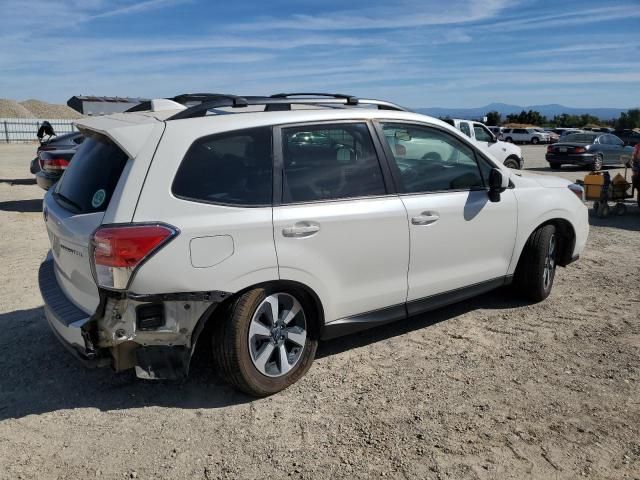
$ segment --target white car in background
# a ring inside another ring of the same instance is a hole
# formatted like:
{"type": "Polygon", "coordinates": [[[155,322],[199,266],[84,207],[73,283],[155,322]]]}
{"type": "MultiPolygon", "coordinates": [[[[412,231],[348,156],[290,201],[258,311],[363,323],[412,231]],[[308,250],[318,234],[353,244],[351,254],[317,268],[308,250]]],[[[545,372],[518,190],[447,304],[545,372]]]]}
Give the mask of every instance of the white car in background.
{"type": "Polygon", "coordinates": [[[512,143],[508,143],[503,141],[481,122],[458,119],[446,119],[445,121],[459,130],[468,137],[479,147],[484,151],[492,155],[495,159],[509,168],[516,169],[522,169],[524,164],[524,159],[520,148],[512,143]]]}
{"type": "Polygon", "coordinates": [[[550,135],[544,131],[540,131],[536,128],[531,127],[529,128],[503,128],[503,136],[505,141],[514,143],[518,142],[523,143],[537,144],[542,143],[550,143],[551,139],[550,135]]]}
{"type": "Polygon", "coordinates": [[[62,178],[44,197],[43,214],[52,249],[38,271],[46,317],[54,333],[76,357],[94,366],[111,366],[117,371],[132,369],[143,379],[178,379],[186,377],[196,343],[203,341],[213,345],[213,362],[219,374],[238,388],[256,396],[272,395],[299,380],[311,367],[319,341],[408,318],[512,283],[518,293],[532,301],[542,301],[551,293],[557,266],[565,266],[578,258],[586,243],[589,225],[581,187],[559,177],[529,175],[508,169],[476,141],[440,120],[414,113],[391,103],[342,95],[281,94],[270,97],[242,97],[212,94],[190,108],[171,100],[153,100],[136,112],[84,118],[76,122],[85,139],[62,178]]]}

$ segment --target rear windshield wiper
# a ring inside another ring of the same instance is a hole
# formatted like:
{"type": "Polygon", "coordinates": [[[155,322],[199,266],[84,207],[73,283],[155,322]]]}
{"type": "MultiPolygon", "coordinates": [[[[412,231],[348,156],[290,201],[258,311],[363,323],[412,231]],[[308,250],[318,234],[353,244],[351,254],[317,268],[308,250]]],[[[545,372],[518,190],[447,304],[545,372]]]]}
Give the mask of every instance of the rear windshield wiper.
{"type": "Polygon", "coordinates": [[[54,192],[53,195],[56,200],[61,200],[65,203],[73,207],[73,208],[78,211],[75,213],[79,213],[82,212],[82,207],[77,203],[62,194],[58,192],[54,192]]]}

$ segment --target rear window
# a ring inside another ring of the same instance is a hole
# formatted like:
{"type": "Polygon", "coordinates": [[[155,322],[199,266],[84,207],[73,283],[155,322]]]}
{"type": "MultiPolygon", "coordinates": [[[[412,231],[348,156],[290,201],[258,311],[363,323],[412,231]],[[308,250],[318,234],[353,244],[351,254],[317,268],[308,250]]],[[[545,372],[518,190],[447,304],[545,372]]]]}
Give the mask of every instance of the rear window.
{"type": "Polygon", "coordinates": [[[564,142],[589,143],[592,143],[598,135],[590,134],[567,134],[563,139],[564,142]]]}
{"type": "Polygon", "coordinates": [[[106,137],[98,134],[88,134],[72,158],[69,166],[58,183],[53,194],[54,198],[64,207],[76,213],[88,213],[105,211],[128,159],[127,155],[114,143],[106,137]]]}
{"type": "MultiPolygon", "coordinates": [[[[267,127],[256,128],[223,133],[200,138],[190,147],[177,172],[172,187],[173,194],[180,198],[208,203],[243,206],[264,206],[272,204],[272,165],[271,128],[267,127]]],[[[322,142],[323,138],[314,138],[313,141],[322,142]]]]}

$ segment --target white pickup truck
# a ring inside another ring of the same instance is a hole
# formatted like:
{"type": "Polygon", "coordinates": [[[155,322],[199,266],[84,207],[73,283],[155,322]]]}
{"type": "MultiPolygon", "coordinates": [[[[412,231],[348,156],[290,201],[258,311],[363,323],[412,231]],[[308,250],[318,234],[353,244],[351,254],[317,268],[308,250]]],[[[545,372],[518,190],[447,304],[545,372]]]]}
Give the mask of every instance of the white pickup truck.
{"type": "Polygon", "coordinates": [[[494,134],[483,124],[479,122],[459,119],[446,119],[445,121],[462,132],[470,138],[484,151],[490,154],[497,160],[509,168],[520,169],[524,166],[524,161],[520,147],[513,144],[498,140],[494,134]]]}

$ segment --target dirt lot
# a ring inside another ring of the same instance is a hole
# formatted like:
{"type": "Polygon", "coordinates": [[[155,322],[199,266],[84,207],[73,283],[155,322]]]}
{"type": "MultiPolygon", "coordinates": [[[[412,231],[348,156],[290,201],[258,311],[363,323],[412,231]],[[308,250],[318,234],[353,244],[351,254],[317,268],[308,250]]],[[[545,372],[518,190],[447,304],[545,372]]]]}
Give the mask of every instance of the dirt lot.
{"type": "MultiPolygon", "coordinates": [[[[593,220],[588,246],[579,262],[559,271],[551,298],[538,305],[523,304],[502,290],[412,320],[325,343],[313,368],[301,382],[271,398],[254,400],[231,390],[210,370],[206,352],[199,353],[189,381],[180,385],[147,383],[106,370],[86,371],[59,345],[47,327],[37,286],[37,267],[49,247],[40,214],[43,192],[32,183],[27,164],[36,147],[0,145],[0,478],[188,478],[201,479],[224,478],[541,478],[640,478],[640,211],[634,206],[626,216],[593,220]]],[[[524,147],[528,169],[549,173],[543,160],[544,147],[524,147]]],[[[574,168],[561,173],[574,181],[585,173],[574,168]]]]}

